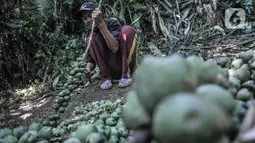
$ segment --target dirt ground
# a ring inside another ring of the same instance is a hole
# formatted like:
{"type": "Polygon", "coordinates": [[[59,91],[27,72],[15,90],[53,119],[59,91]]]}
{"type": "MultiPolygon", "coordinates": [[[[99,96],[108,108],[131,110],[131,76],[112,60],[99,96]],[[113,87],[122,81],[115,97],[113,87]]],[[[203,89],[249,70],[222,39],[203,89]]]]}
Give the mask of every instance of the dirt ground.
{"type": "MultiPolygon", "coordinates": [[[[47,117],[50,113],[54,113],[53,102],[54,104],[55,97],[48,97],[46,98],[37,98],[36,100],[32,101],[27,101],[23,103],[16,109],[11,109],[9,114],[5,116],[4,120],[0,120],[1,125],[0,123],[1,128],[7,127],[12,129],[13,128],[21,125],[28,126],[33,122],[36,122],[42,120],[47,117]]],[[[133,89],[132,85],[128,87],[124,88],[118,88],[116,84],[112,89],[108,90],[101,90],[96,83],[87,87],[85,87],[79,91],[76,91],[72,96],[70,102],[69,100],[69,105],[64,113],[63,113],[59,115],[63,118],[71,118],[73,112],[76,106],[99,100],[105,100],[105,99],[109,100],[114,101],[118,99],[124,101],[126,96],[129,91],[133,89]]]]}

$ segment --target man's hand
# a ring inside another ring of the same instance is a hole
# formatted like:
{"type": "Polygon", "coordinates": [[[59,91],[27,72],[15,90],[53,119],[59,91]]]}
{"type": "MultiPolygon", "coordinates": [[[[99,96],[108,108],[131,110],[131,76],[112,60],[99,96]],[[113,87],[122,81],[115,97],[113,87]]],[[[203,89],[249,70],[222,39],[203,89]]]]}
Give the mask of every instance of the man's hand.
{"type": "Polygon", "coordinates": [[[98,25],[100,25],[104,23],[104,18],[102,13],[100,9],[96,8],[92,13],[92,17],[98,25]]]}
{"type": "Polygon", "coordinates": [[[103,36],[106,41],[107,46],[108,46],[113,53],[115,53],[119,50],[119,46],[118,42],[113,36],[109,30],[105,22],[104,21],[104,17],[100,9],[96,8],[92,13],[92,17],[95,21],[103,36]]]}
{"type": "Polygon", "coordinates": [[[88,78],[91,83],[91,71],[94,69],[95,65],[93,63],[89,62],[88,62],[85,69],[85,74],[86,78],[88,78]]]}
{"type": "Polygon", "coordinates": [[[90,81],[91,77],[91,71],[89,69],[85,69],[85,73],[84,71],[86,78],[88,78],[90,81]]]}

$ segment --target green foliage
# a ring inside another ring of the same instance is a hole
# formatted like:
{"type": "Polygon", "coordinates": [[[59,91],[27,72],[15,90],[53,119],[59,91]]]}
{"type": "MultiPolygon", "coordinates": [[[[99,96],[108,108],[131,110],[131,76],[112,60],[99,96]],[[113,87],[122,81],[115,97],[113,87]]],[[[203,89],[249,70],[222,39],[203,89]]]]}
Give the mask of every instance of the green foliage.
{"type": "MultiPolygon", "coordinates": [[[[82,22],[77,18],[77,10],[84,1],[80,1],[74,2],[70,0],[66,0],[62,1],[58,0],[38,0],[34,1],[28,0],[22,0],[18,3],[13,2],[9,3],[5,0],[0,8],[7,13],[1,17],[0,24],[3,29],[1,29],[0,42],[2,46],[0,59],[1,63],[1,75],[6,78],[0,80],[1,85],[0,88],[5,89],[26,84],[30,80],[37,79],[44,82],[53,82],[53,78],[60,74],[64,74],[65,69],[70,65],[69,61],[82,54],[86,43],[84,43],[86,32],[88,27],[84,27],[82,22]],[[21,81],[20,83],[16,81],[21,81]]],[[[103,5],[103,9],[105,12],[106,17],[111,16],[119,17],[123,20],[125,24],[132,24],[138,28],[140,27],[139,21],[142,17],[141,13],[133,13],[136,12],[134,3],[126,2],[122,0],[116,1],[106,1],[103,5]],[[127,17],[125,13],[130,13],[127,17]]]]}
{"type": "Polygon", "coordinates": [[[38,9],[41,14],[41,15],[46,17],[52,14],[53,13],[55,8],[54,9],[54,4],[55,0],[36,0],[38,7],[38,9]]]}

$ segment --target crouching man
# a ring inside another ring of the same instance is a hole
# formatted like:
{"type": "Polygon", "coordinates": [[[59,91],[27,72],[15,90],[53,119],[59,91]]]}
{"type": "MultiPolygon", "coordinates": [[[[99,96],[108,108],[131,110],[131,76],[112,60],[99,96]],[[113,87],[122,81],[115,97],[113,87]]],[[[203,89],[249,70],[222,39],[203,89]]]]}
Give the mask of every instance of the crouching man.
{"type": "Polygon", "coordinates": [[[126,87],[132,84],[132,76],[134,73],[136,68],[137,54],[138,56],[137,49],[136,32],[134,27],[126,25],[122,26],[120,22],[117,18],[112,18],[106,19],[103,15],[101,10],[97,8],[95,4],[91,2],[87,2],[82,5],[79,10],[79,14],[86,26],[92,27],[93,18],[95,21],[95,25],[92,37],[91,42],[90,48],[86,59],[86,69],[85,73],[88,78],[90,77],[90,72],[95,69],[96,64],[99,68],[102,82],[99,86],[103,89],[109,89],[113,86],[112,84],[113,80],[119,80],[119,87],[126,87]]]}

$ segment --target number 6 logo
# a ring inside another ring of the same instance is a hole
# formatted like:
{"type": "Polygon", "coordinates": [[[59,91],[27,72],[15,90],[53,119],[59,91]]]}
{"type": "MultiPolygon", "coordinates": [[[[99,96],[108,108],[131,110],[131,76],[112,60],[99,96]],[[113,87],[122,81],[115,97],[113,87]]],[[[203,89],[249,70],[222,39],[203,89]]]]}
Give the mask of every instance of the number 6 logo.
{"type": "Polygon", "coordinates": [[[228,8],[227,10],[226,8],[225,15],[225,24],[226,28],[233,29],[244,29],[245,27],[245,13],[244,9],[240,8],[228,8]]]}

